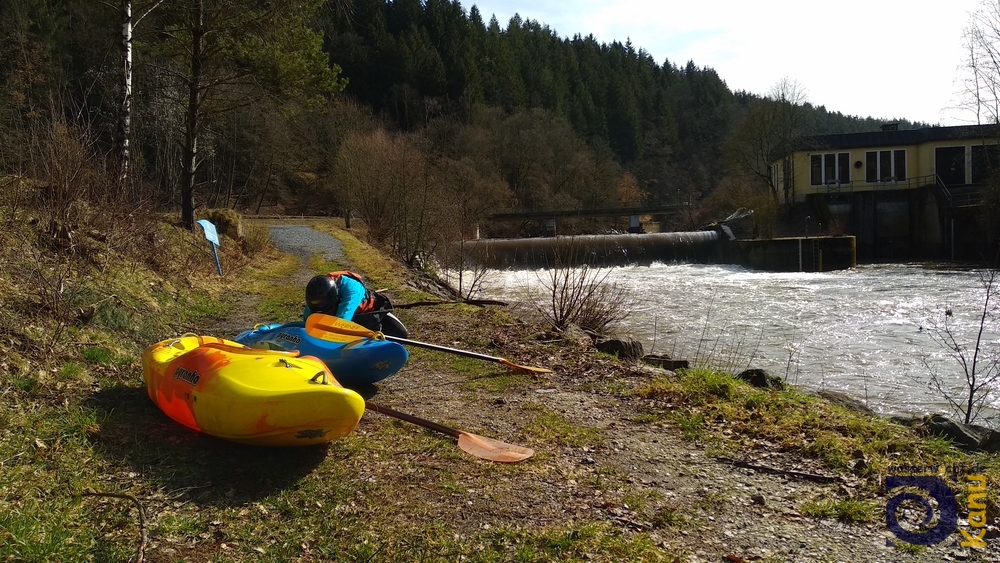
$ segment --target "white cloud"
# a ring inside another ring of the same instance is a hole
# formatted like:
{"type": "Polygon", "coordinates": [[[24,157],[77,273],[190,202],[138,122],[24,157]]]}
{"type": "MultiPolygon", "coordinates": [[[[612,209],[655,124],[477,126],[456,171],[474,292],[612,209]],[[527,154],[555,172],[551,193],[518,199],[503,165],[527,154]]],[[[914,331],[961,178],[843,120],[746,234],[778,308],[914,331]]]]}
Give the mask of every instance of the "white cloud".
{"type": "Polygon", "coordinates": [[[660,65],[666,60],[681,67],[691,59],[697,66],[714,68],[731,89],[763,94],[785,76],[802,85],[811,103],[850,115],[909,119],[949,125],[967,121],[970,116],[952,108],[960,101],[957,95],[963,59],[963,30],[969,20],[969,14],[979,6],[978,0],[957,0],[935,5],[904,0],[843,0],[834,4],[779,0],[673,3],[649,0],[585,1],[561,2],[550,0],[504,2],[492,0],[475,2],[487,22],[493,13],[504,28],[513,13],[546,24],[561,36],[593,34],[601,42],[632,40],[634,47],[646,49],[660,65]]]}

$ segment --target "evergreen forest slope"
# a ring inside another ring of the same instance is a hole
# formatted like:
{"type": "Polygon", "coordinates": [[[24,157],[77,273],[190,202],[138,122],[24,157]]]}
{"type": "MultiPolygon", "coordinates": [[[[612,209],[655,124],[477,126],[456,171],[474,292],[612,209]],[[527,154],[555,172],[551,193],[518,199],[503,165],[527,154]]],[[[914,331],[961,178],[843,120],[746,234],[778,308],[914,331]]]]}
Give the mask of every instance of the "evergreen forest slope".
{"type": "MultiPolygon", "coordinates": [[[[250,213],[299,213],[363,217],[377,240],[409,264],[447,240],[468,237],[470,226],[495,209],[569,209],[685,203],[692,211],[666,227],[680,231],[719,218],[741,205],[761,210],[760,235],[769,232],[770,203],[761,159],[799,135],[877,130],[881,118],[851,116],[807,103],[791,77],[769,93],[733,92],[714,70],[691,61],[656,61],[637,44],[597,41],[592,35],[563,37],[543,23],[518,17],[502,23],[471,6],[448,0],[274,2],[269,9],[241,0],[215,0],[189,5],[146,1],[132,4],[130,51],[121,50],[126,11],[86,0],[10,0],[0,30],[0,170],[55,185],[73,176],[74,190],[113,191],[164,210],[181,210],[184,223],[191,229],[196,209],[227,207],[250,213]],[[53,169],[70,145],[87,161],[88,173],[53,169]],[[761,127],[777,127],[784,141],[743,151],[761,127]],[[461,217],[461,225],[429,234],[425,227],[443,217],[461,217]]],[[[537,224],[484,224],[485,236],[536,234],[537,224]]],[[[591,232],[623,227],[608,220],[565,223],[563,232],[591,232]]]]}

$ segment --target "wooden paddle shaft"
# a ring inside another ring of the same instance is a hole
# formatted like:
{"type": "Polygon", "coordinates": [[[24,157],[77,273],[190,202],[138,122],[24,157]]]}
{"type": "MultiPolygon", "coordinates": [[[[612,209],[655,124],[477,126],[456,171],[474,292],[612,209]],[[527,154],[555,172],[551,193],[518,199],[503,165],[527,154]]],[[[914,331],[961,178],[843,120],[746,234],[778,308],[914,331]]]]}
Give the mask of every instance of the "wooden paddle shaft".
{"type": "Polygon", "coordinates": [[[370,402],[366,402],[366,407],[377,412],[409,422],[458,438],[461,433],[457,430],[423,419],[404,413],[395,410],[384,406],[375,404],[370,402]]]}
{"type": "Polygon", "coordinates": [[[384,335],[386,340],[394,341],[403,344],[407,344],[418,347],[455,354],[482,360],[497,362],[505,362],[502,358],[495,357],[470,351],[447,347],[438,345],[394,336],[384,335]]]}

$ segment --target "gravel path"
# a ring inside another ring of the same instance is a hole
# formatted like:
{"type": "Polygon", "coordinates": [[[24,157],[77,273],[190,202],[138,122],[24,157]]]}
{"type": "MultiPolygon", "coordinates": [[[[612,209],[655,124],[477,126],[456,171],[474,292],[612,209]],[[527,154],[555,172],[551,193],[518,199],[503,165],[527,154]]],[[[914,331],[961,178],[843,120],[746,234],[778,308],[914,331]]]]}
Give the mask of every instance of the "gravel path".
{"type": "Polygon", "coordinates": [[[322,253],[328,261],[342,261],[344,257],[342,243],[334,237],[306,225],[279,225],[269,227],[270,237],[276,248],[282,252],[299,256],[306,263],[313,254],[322,253]]]}

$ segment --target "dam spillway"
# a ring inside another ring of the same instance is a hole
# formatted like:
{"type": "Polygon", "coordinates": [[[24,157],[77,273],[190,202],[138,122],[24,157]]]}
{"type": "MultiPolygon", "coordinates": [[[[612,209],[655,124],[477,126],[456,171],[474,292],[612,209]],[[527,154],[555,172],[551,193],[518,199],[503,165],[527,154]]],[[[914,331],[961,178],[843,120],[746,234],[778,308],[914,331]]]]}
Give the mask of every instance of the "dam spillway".
{"type": "Polygon", "coordinates": [[[580,235],[513,239],[485,239],[466,241],[455,246],[460,252],[465,263],[474,262],[484,267],[496,269],[519,269],[588,266],[648,265],[657,262],[680,262],[714,264],[736,264],[752,269],[772,271],[815,272],[850,268],[856,265],[855,237],[798,237],[770,239],[734,240],[722,227],[711,230],[637,234],[580,235]]]}

